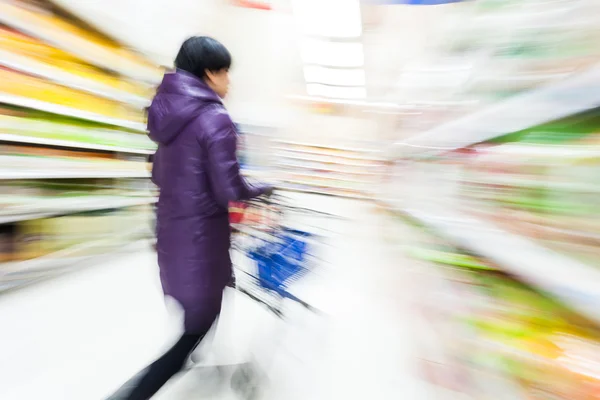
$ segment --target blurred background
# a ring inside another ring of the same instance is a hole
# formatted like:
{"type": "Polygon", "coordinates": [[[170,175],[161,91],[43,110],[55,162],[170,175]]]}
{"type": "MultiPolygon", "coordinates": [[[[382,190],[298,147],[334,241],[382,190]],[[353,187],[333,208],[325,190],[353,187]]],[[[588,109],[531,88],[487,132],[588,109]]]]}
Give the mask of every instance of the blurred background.
{"type": "MultiPolygon", "coordinates": [[[[174,313],[164,308],[152,245],[153,212],[158,193],[148,177],[156,145],[146,137],[145,110],[185,37],[209,34],[225,44],[233,54],[232,91],[225,103],[240,131],[240,161],[247,178],[273,181],[296,205],[335,214],[341,218],[319,223],[330,230],[328,249],[317,268],[294,289],[323,313],[316,320],[298,311],[286,319],[285,356],[275,363],[272,382],[259,398],[290,399],[404,398],[409,399],[600,399],[600,135],[600,2],[596,0],[362,0],[0,0],[0,355],[0,398],[10,400],[49,399],[101,399],[155,357],[174,336],[174,313]]],[[[249,333],[268,325],[262,308],[237,297],[215,339],[218,352],[236,356],[247,351],[249,333]]],[[[207,390],[207,379],[188,374],[160,393],[160,399],[237,398],[223,388],[207,390]]],[[[267,349],[275,346],[272,339],[264,339],[267,349]]]]}

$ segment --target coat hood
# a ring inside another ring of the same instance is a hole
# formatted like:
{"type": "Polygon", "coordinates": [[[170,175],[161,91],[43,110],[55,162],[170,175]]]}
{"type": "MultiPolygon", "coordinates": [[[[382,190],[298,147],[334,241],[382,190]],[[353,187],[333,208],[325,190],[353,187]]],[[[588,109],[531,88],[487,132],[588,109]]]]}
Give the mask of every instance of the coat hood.
{"type": "Polygon", "coordinates": [[[222,104],[220,98],[205,82],[193,75],[184,71],[178,70],[175,73],[166,73],[148,110],[148,129],[150,138],[154,141],[161,144],[167,144],[174,140],[181,131],[197,116],[202,108],[210,104],[222,104]]]}

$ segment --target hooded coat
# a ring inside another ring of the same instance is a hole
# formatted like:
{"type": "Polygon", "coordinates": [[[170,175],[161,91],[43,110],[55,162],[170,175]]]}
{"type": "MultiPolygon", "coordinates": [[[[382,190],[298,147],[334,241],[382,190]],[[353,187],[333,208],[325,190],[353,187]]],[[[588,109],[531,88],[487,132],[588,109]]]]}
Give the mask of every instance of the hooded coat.
{"type": "Polygon", "coordinates": [[[166,74],[149,109],[148,126],[150,138],[159,145],[154,157],[152,179],[160,191],[157,209],[157,250],[161,281],[164,293],[176,299],[185,311],[185,333],[205,333],[219,314],[223,290],[232,278],[232,266],[229,252],[230,244],[230,231],[228,211],[229,202],[249,199],[261,195],[267,190],[267,186],[251,186],[242,178],[236,155],[237,131],[219,97],[204,81],[185,71],[178,71],[166,74]]]}

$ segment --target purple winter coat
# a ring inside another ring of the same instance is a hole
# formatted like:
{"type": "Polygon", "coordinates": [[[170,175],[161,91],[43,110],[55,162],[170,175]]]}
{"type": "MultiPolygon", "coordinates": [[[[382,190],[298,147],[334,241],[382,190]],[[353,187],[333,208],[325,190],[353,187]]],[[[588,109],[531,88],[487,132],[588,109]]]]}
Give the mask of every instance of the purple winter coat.
{"type": "Polygon", "coordinates": [[[230,243],[230,231],[228,209],[229,202],[249,199],[260,195],[266,191],[267,186],[255,187],[248,185],[241,176],[236,154],[236,129],[217,94],[201,80],[189,73],[179,70],[174,73],[166,73],[149,110],[148,121],[149,136],[159,144],[153,162],[152,179],[160,190],[157,212],[157,247],[160,275],[164,293],[179,301],[185,312],[185,328],[187,333],[204,333],[210,326],[220,311],[222,291],[233,276],[229,251],[230,243]]]}

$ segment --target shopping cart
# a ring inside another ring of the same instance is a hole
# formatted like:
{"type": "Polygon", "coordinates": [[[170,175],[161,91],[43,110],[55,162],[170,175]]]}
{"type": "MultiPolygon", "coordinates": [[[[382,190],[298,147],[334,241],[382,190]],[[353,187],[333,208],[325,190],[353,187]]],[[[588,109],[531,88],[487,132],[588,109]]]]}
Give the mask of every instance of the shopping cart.
{"type": "MultiPolygon", "coordinates": [[[[242,207],[238,206],[236,211],[242,213],[233,218],[232,229],[234,233],[232,243],[234,251],[235,289],[261,304],[280,318],[285,318],[284,305],[287,299],[314,313],[320,313],[317,309],[289,291],[290,285],[309,273],[323,262],[318,253],[319,247],[327,246],[327,240],[331,232],[323,229],[323,218],[340,218],[334,215],[304,208],[291,206],[286,198],[280,195],[267,199],[251,201],[242,207]]],[[[249,361],[238,368],[232,376],[232,387],[245,398],[253,398],[267,379],[270,365],[261,365],[252,357],[249,361]]],[[[278,334],[271,343],[274,347],[283,335],[278,334]]],[[[276,349],[271,348],[270,353],[274,354],[276,349]]]]}

